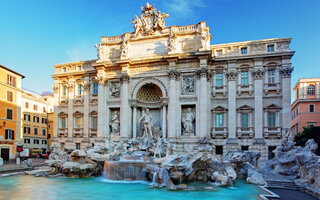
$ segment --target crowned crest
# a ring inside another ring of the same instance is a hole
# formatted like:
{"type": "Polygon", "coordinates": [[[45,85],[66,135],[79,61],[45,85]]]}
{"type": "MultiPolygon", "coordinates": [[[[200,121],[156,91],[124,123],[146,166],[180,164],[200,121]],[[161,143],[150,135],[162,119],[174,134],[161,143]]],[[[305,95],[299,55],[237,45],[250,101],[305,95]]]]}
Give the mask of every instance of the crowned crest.
{"type": "Polygon", "coordinates": [[[137,37],[139,34],[144,35],[151,35],[155,33],[156,31],[160,31],[160,32],[166,27],[165,24],[164,18],[168,18],[169,14],[158,12],[154,5],[150,5],[149,3],[146,3],[146,6],[142,7],[141,8],[142,12],[140,18],[136,15],[135,18],[130,22],[135,25],[134,26],[134,37],[137,37]]]}

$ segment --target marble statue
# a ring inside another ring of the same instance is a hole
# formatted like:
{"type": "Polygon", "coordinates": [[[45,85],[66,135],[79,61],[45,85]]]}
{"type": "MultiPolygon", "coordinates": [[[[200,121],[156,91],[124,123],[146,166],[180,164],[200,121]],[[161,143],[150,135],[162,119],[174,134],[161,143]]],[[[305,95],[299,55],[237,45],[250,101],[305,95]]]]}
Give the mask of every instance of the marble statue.
{"type": "Polygon", "coordinates": [[[120,122],[119,118],[118,111],[114,111],[112,115],[111,122],[110,120],[111,129],[111,133],[114,134],[119,134],[120,132],[120,122]]]}
{"type": "Polygon", "coordinates": [[[120,87],[119,83],[113,82],[115,83],[111,83],[110,88],[110,96],[114,98],[119,98],[120,94],[120,87]]]}
{"type": "Polygon", "coordinates": [[[151,114],[150,113],[149,109],[146,109],[139,121],[142,124],[143,128],[143,136],[142,136],[143,138],[148,137],[146,138],[153,137],[152,133],[153,123],[153,119],[151,114]]]}
{"type": "Polygon", "coordinates": [[[170,52],[174,51],[176,47],[175,46],[175,42],[176,36],[174,32],[172,32],[168,40],[168,52],[170,52]]]}
{"type": "Polygon", "coordinates": [[[155,159],[158,154],[159,158],[161,158],[162,146],[162,139],[159,137],[157,141],[155,150],[154,155],[154,157],[155,159]]]}
{"type": "Polygon", "coordinates": [[[134,23],[134,31],[135,29],[134,34],[135,38],[139,33],[140,32],[144,31],[143,30],[143,24],[141,20],[136,14],[135,17],[131,22],[133,25],[134,23]]]}
{"type": "Polygon", "coordinates": [[[102,61],[103,59],[103,49],[101,45],[99,44],[100,45],[96,44],[94,45],[97,50],[97,56],[99,61],[102,61]]]}
{"type": "Polygon", "coordinates": [[[127,58],[128,56],[128,48],[127,44],[128,42],[127,41],[123,41],[122,45],[121,46],[121,58],[127,58]]]}
{"type": "Polygon", "coordinates": [[[155,28],[157,28],[161,30],[165,28],[166,27],[165,24],[164,18],[168,17],[170,15],[163,13],[162,14],[159,10],[157,14],[156,13],[157,20],[156,18],[155,28]]]}
{"type": "Polygon", "coordinates": [[[183,133],[186,135],[194,134],[194,128],[193,121],[195,120],[195,116],[194,113],[193,113],[191,108],[188,108],[187,111],[182,119],[183,127],[183,133]]]}
{"type": "Polygon", "coordinates": [[[200,41],[201,47],[199,48],[206,48],[207,46],[207,42],[209,38],[208,32],[204,29],[201,29],[200,37],[200,41]]]}
{"type": "Polygon", "coordinates": [[[183,80],[183,93],[186,94],[194,93],[195,89],[194,84],[195,82],[194,77],[184,77],[183,80]]]}
{"type": "Polygon", "coordinates": [[[98,83],[102,85],[104,85],[107,79],[106,80],[106,76],[104,72],[100,73],[99,71],[95,77],[94,77],[93,81],[98,83]]]}

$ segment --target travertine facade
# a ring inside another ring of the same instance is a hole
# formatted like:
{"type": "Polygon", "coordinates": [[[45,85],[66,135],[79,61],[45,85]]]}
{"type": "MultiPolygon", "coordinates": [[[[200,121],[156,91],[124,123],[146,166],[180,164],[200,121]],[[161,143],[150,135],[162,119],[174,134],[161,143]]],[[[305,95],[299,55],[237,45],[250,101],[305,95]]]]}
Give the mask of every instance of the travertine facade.
{"type": "Polygon", "coordinates": [[[104,142],[109,136],[116,141],[139,137],[155,137],[161,135],[173,144],[173,150],[177,152],[187,151],[202,138],[207,137],[218,155],[231,150],[247,149],[263,153],[261,160],[266,160],[270,151],[280,144],[282,132],[290,130],[290,86],[292,67],[290,62],[294,52],[289,49],[291,38],[284,38],[210,45],[211,35],[205,22],[187,26],[177,26],[165,27],[164,18],[169,15],[156,11],[154,6],[147,4],[142,11],[141,18],[137,17],[133,20],[134,32],[112,37],[102,37],[100,44],[96,46],[99,59],[55,65],[54,86],[55,107],[54,112],[54,135],[53,144],[75,148],[82,148],[104,142]]]}

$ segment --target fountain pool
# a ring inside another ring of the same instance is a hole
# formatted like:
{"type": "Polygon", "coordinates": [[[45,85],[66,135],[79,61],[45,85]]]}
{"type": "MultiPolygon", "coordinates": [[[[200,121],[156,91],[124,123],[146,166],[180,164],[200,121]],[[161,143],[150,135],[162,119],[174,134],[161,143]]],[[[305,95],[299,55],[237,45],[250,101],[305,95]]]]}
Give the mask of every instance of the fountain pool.
{"type": "Polygon", "coordinates": [[[217,188],[212,191],[206,190],[184,191],[172,191],[165,189],[161,189],[151,188],[149,182],[140,182],[130,183],[122,181],[110,181],[101,177],[97,178],[58,178],[36,177],[24,175],[25,176],[18,176],[4,177],[0,178],[0,199],[4,199],[8,200],[13,199],[26,199],[35,200],[39,199],[54,200],[63,199],[74,200],[72,199],[80,200],[84,199],[127,200],[131,199],[138,200],[177,200],[181,199],[186,200],[196,199],[207,200],[217,199],[222,200],[256,200],[261,191],[255,185],[247,184],[242,180],[237,180],[235,187],[230,188],[217,188]]]}

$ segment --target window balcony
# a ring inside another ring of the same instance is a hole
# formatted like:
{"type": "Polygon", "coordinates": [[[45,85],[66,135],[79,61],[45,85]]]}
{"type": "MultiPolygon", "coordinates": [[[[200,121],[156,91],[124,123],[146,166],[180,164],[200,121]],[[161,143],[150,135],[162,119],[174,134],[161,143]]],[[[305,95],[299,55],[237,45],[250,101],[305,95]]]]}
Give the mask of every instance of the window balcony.
{"type": "Polygon", "coordinates": [[[237,93],[239,96],[243,93],[248,93],[246,94],[252,95],[253,91],[253,84],[250,84],[246,85],[237,85],[237,93]]]}
{"type": "Polygon", "coordinates": [[[76,98],[74,100],[74,104],[77,105],[82,105],[84,101],[83,96],[76,96],[76,98]]]}
{"type": "Polygon", "coordinates": [[[264,137],[267,139],[276,139],[274,138],[278,139],[281,138],[282,134],[281,133],[281,127],[264,127],[264,137]]]}
{"type": "Polygon", "coordinates": [[[68,137],[68,129],[66,128],[59,128],[58,131],[58,137],[65,136],[63,137],[68,137]]]}
{"type": "Polygon", "coordinates": [[[67,105],[68,103],[68,98],[66,96],[62,96],[64,97],[61,97],[59,101],[58,100],[59,105],[67,105]]]}
{"type": "Polygon", "coordinates": [[[84,133],[83,132],[83,128],[74,128],[73,131],[73,137],[83,137],[84,133]]]}
{"type": "Polygon", "coordinates": [[[97,136],[97,128],[90,128],[89,133],[89,137],[92,138],[96,138],[97,136]]]}
{"type": "Polygon", "coordinates": [[[211,132],[211,137],[215,139],[223,139],[227,138],[227,127],[212,127],[211,132]]]}
{"type": "Polygon", "coordinates": [[[280,83],[265,83],[264,86],[264,91],[265,95],[268,95],[268,93],[273,93],[280,94],[280,83]]]}
{"type": "Polygon", "coordinates": [[[223,96],[226,96],[227,92],[227,86],[225,85],[221,86],[213,86],[212,91],[212,96],[214,97],[218,94],[223,94],[223,96]]]}
{"type": "Polygon", "coordinates": [[[237,127],[237,136],[239,139],[252,138],[253,136],[253,127],[237,127]]]}

